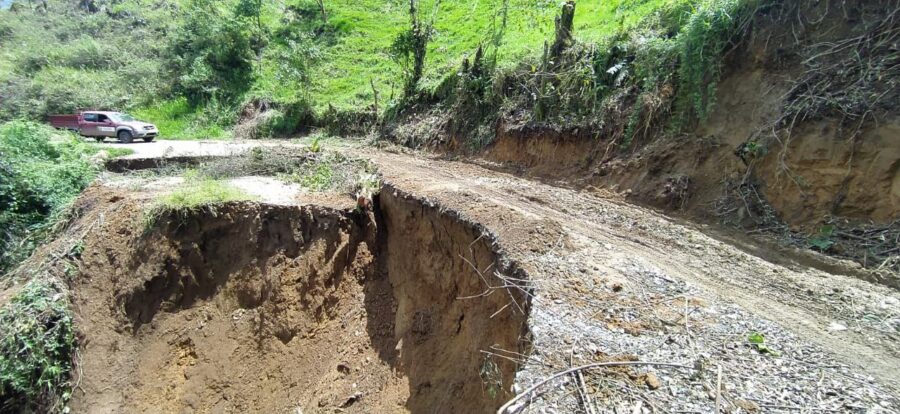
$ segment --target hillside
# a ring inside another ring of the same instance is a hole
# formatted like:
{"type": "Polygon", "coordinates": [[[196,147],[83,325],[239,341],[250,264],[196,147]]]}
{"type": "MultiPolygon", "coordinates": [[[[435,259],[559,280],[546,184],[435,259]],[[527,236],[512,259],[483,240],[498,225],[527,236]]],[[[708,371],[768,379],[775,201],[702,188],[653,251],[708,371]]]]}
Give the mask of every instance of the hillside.
{"type": "Polygon", "coordinates": [[[900,122],[900,1],[740,0],[15,0],[0,3],[0,413],[89,412],[490,413],[550,412],[597,413],[706,412],[736,414],[807,412],[893,413],[900,408],[900,122]],[[48,125],[50,116],[89,108],[129,112],[162,130],[114,113],[107,124],[48,125]]]}
{"type": "MultiPolygon", "coordinates": [[[[317,121],[330,106],[342,111],[367,112],[378,94],[382,111],[401,102],[403,90],[403,64],[394,45],[400,34],[409,27],[409,4],[402,1],[326,1],[324,18],[317,2],[310,0],[267,2],[238,1],[214,2],[191,0],[168,2],[144,0],[70,2],[52,0],[45,2],[19,2],[0,14],[0,44],[5,45],[0,60],[0,97],[7,103],[0,111],[0,120],[21,117],[40,119],[48,114],[86,108],[130,110],[163,126],[163,134],[175,138],[222,136],[237,120],[241,108],[252,102],[265,101],[278,104],[287,119],[276,120],[274,133],[289,134],[317,121]],[[305,118],[309,107],[313,118],[305,118]]],[[[422,2],[417,13],[434,26],[427,47],[424,74],[418,88],[430,92],[458,71],[460,63],[481,45],[499,68],[511,68],[540,57],[543,42],[551,36],[558,8],[555,3],[514,0],[422,2]]],[[[582,1],[574,14],[579,41],[600,42],[643,23],[648,16],[661,14],[661,10],[688,10],[700,0],[604,1],[582,1]]]]}

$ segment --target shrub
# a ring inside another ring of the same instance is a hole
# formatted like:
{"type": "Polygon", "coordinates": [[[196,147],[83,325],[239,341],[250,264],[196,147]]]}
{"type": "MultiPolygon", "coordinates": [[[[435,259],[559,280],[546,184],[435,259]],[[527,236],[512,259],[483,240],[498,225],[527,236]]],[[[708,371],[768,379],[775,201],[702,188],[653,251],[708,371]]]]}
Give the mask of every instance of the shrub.
{"type": "Polygon", "coordinates": [[[41,280],[31,280],[0,311],[0,324],[3,328],[0,339],[0,412],[61,412],[69,397],[71,389],[70,376],[75,341],[71,315],[64,295],[48,282],[41,280]]]}
{"type": "Polygon", "coordinates": [[[0,125],[0,227],[4,228],[0,243],[0,273],[28,255],[36,246],[47,232],[52,222],[51,218],[58,215],[95,177],[98,169],[90,160],[90,156],[98,152],[99,148],[69,134],[57,135],[56,131],[47,126],[28,122],[18,121],[0,125]]]}

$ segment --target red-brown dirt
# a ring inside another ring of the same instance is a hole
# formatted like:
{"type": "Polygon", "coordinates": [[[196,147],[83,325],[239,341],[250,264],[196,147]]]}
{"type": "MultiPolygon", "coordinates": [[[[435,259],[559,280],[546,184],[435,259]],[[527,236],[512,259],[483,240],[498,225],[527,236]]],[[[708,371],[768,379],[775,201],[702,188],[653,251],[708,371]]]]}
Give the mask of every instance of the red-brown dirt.
{"type": "Polygon", "coordinates": [[[80,343],[78,386],[71,405],[75,412],[398,412],[484,412],[498,408],[509,396],[515,368],[512,362],[493,360],[478,351],[494,345],[519,351],[529,304],[517,293],[497,293],[472,302],[457,298],[484,292],[483,282],[462,257],[483,269],[525,277],[501,256],[491,233],[463,218],[400,192],[385,191],[373,214],[317,206],[289,207],[237,202],[164,218],[149,228],[126,213],[139,207],[127,194],[103,195],[110,214],[86,237],[79,274],[72,286],[80,343]],[[521,309],[494,313],[515,296],[521,309]]]}

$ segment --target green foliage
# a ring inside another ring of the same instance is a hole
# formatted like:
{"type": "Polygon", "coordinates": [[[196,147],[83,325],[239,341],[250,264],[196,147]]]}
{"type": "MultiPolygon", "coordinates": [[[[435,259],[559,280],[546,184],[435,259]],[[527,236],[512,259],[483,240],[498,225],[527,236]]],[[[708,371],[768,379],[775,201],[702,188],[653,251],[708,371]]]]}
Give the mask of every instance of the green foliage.
{"type": "Polygon", "coordinates": [[[835,226],[832,224],[827,224],[820,227],[817,235],[809,239],[809,246],[823,252],[828,250],[836,243],[832,239],[835,230],[835,226]]]}
{"type": "MultiPolygon", "coordinates": [[[[493,81],[491,88],[481,86],[482,91],[494,93],[487,105],[477,111],[507,113],[530,122],[585,127],[626,149],[635,139],[652,136],[668,123],[679,129],[707,116],[712,106],[725,53],[745,27],[757,2],[752,0],[688,0],[648,1],[612,2],[599,6],[591,2],[581,3],[575,9],[574,33],[564,30],[546,38],[542,55],[530,57],[517,67],[508,69],[499,64],[491,77],[493,81]],[[609,13],[608,18],[591,25],[579,19],[579,8],[584,7],[609,13]],[[523,115],[522,108],[530,109],[523,115]]],[[[466,126],[470,140],[484,142],[476,133],[478,128],[466,126]]],[[[457,75],[458,91],[465,91],[464,84],[470,82],[465,76],[457,75]]],[[[473,107],[480,101],[476,100],[466,105],[473,107]]]]}
{"type": "Polygon", "coordinates": [[[255,57],[251,45],[251,37],[245,20],[238,18],[223,8],[222,2],[210,0],[188,0],[184,6],[181,23],[174,32],[164,54],[170,76],[176,79],[175,89],[185,95],[192,104],[202,103],[214,97],[228,101],[234,100],[249,89],[253,78],[253,61],[255,57]]]}
{"type": "Polygon", "coordinates": [[[48,282],[36,279],[29,282],[0,310],[0,324],[3,328],[0,338],[0,404],[0,412],[56,412],[62,410],[70,396],[71,389],[70,374],[75,343],[72,319],[64,294],[48,282]]]}
{"type": "Polygon", "coordinates": [[[157,125],[163,138],[176,140],[187,139],[220,139],[230,137],[225,126],[215,122],[229,123],[234,116],[231,108],[218,105],[218,100],[211,100],[207,106],[193,106],[189,104],[186,98],[182,97],[171,100],[165,100],[153,105],[136,108],[132,112],[137,118],[157,125]]]}
{"type": "Polygon", "coordinates": [[[292,163],[279,175],[284,180],[297,183],[310,191],[318,192],[327,191],[339,191],[349,193],[363,192],[371,194],[376,193],[380,185],[374,166],[364,161],[346,157],[338,153],[321,151],[317,152],[311,151],[315,147],[320,145],[318,136],[311,145],[311,150],[304,160],[292,163]]]}
{"type": "Polygon", "coordinates": [[[334,172],[331,165],[326,162],[315,163],[315,166],[303,172],[299,173],[295,176],[295,180],[299,182],[302,186],[314,191],[324,191],[331,188],[334,184],[334,172]]]}
{"type": "Polygon", "coordinates": [[[40,243],[59,214],[96,176],[99,167],[89,159],[102,148],[68,134],[60,135],[50,127],[28,122],[17,121],[0,125],[0,230],[0,273],[25,257],[40,243]]]}
{"type": "Polygon", "coordinates": [[[409,5],[410,24],[408,28],[397,35],[390,47],[390,53],[393,59],[401,65],[404,81],[404,98],[412,98],[417,93],[419,82],[424,74],[428,45],[434,34],[434,22],[440,8],[440,0],[435,0],[431,8],[431,17],[426,17],[420,7],[420,0],[410,0],[409,5]]]}
{"type": "Polygon", "coordinates": [[[142,7],[145,1],[129,0],[112,7],[104,0],[96,1],[106,12],[90,12],[78,6],[78,2],[55,0],[44,2],[24,2],[14,10],[0,10],[0,25],[4,33],[3,44],[0,48],[0,102],[0,121],[19,118],[42,119],[46,114],[68,112],[81,108],[122,109],[143,104],[166,89],[160,75],[161,61],[157,58],[162,45],[159,40],[171,21],[160,16],[168,13],[166,9],[142,7]]]}
{"type": "Polygon", "coordinates": [[[769,354],[775,356],[779,354],[767,345],[764,335],[758,332],[751,332],[748,337],[748,343],[755,349],[759,352],[763,354],[769,354]]]}
{"type": "Polygon", "coordinates": [[[755,6],[756,1],[738,0],[706,0],[701,2],[693,9],[675,40],[679,43],[680,54],[679,71],[679,94],[681,111],[686,114],[690,114],[699,119],[705,119],[715,102],[715,92],[723,64],[722,56],[726,49],[732,42],[741,24],[755,6]]]}
{"type": "Polygon", "coordinates": [[[312,153],[317,153],[321,152],[321,136],[315,136],[310,144],[309,149],[312,153]]]}

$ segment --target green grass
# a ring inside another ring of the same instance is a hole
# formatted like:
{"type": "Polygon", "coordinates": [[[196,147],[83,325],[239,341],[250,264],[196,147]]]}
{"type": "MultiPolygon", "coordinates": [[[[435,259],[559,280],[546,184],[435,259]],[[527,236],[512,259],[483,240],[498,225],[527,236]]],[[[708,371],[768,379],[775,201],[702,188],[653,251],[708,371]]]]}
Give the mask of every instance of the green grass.
{"type": "MultiPolygon", "coordinates": [[[[328,48],[321,63],[313,68],[312,83],[312,99],[319,111],[329,104],[344,109],[358,108],[371,104],[374,98],[370,83],[370,78],[375,84],[383,103],[393,94],[397,98],[402,88],[400,68],[390,59],[387,52],[395,37],[408,23],[407,6],[403,3],[386,2],[375,0],[337,0],[330,3],[330,21],[341,26],[348,21],[348,31],[340,36],[334,46],[328,48]]],[[[479,44],[489,45],[491,28],[501,4],[500,0],[485,0],[473,2],[442,2],[435,24],[436,33],[429,47],[422,88],[434,89],[444,77],[457,71],[464,57],[473,55],[479,44]]],[[[537,58],[541,53],[544,41],[552,38],[555,17],[558,12],[558,2],[510,0],[507,26],[497,58],[499,67],[512,67],[518,65],[526,58],[537,58]]],[[[575,19],[575,37],[582,42],[598,42],[638,25],[661,7],[672,7],[679,4],[698,4],[699,0],[584,0],[577,3],[575,19]]],[[[423,1],[423,6],[428,7],[433,2],[423,1]]]]}
{"type": "Polygon", "coordinates": [[[203,116],[203,108],[191,107],[185,98],[177,98],[170,100],[162,101],[156,104],[137,108],[131,112],[135,117],[143,121],[155,124],[160,129],[160,138],[172,140],[214,139],[225,139],[230,137],[226,128],[220,125],[206,121],[203,116]]]}
{"type": "Polygon", "coordinates": [[[234,201],[250,200],[254,198],[224,181],[201,176],[196,171],[190,170],[184,173],[184,182],[171,192],[160,198],[156,204],[157,208],[168,210],[189,210],[208,205],[234,201]]]}
{"type": "Polygon", "coordinates": [[[202,175],[195,170],[188,170],[183,173],[184,181],[170,192],[160,196],[145,213],[144,220],[144,226],[146,230],[153,228],[163,216],[174,214],[179,217],[183,217],[202,208],[213,208],[218,204],[235,201],[248,201],[256,198],[221,179],[215,179],[202,175]]]}

